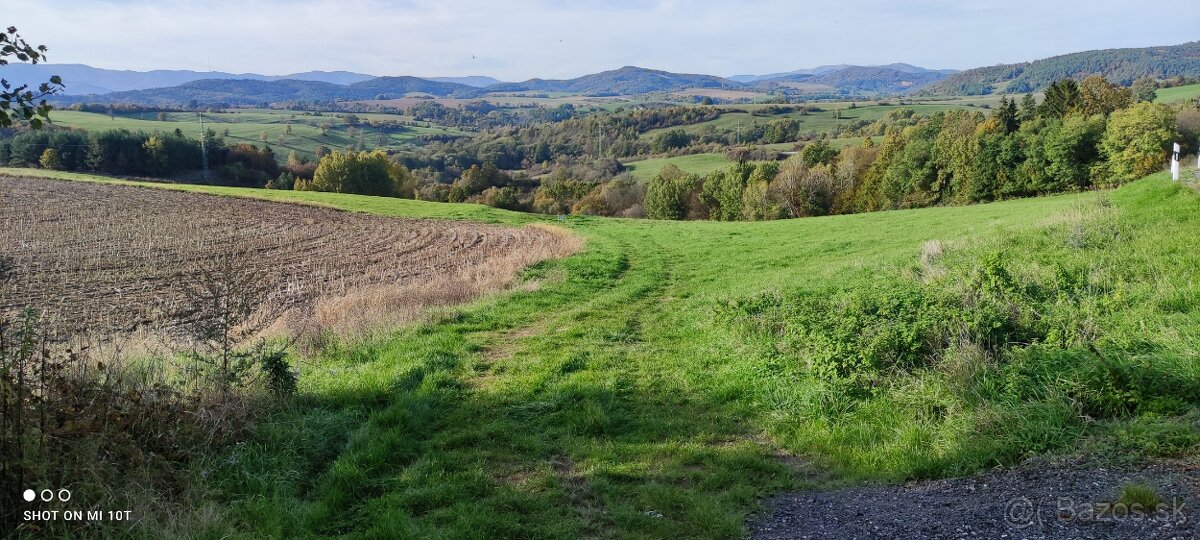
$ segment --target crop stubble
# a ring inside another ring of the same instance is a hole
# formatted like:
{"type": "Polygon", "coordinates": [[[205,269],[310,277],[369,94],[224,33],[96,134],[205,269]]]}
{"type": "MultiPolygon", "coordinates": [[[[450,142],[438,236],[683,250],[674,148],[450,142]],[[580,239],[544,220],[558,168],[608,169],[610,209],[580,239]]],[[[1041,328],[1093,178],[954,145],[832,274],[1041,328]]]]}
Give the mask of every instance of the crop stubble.
{"type": "Polygon", "coordinates": [[[402,322],[424,308],[467,301],[510,284],[521,268],[551,257],[564,256],[580,248],[578,241],[565,232],[539,227],[509,227],[441,220],[389,218],[323,208],[137,187],[0,176],[0,247],[15,268],[7,293],[0,298],[0,309],[13,311],[30,305],[42,311],[55,329],[68,334],[111,334],[145,330],[170,332],[178,323],[172,318],[186,299],[182,285],[196,278],[205,262],[226,256],[262,278],[271,292],[267,300],[291,327],[310,325],[315,317],[318,328],[363,330],[362,325],[402,322]]]}

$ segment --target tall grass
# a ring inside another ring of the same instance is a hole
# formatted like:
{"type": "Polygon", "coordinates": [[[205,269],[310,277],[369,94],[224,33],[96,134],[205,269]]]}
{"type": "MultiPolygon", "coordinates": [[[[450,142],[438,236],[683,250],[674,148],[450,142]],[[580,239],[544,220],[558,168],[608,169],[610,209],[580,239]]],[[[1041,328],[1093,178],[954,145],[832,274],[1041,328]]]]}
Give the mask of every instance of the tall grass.
{"type": "Polygon", "coordinates": [[[1181,187],[1144,184],[1088,199],[1025,232],[975,240],[951,249],[929,243],[909,266],[897,266],[874,288],[840,288],[797,295],[775,294],[742,301],[727,308],[729,316],[797,373],[800,401],[775,424],[785,443],[854,477],[897,479],[963,474],[989,466],[1009,464],[1031,454],[1069,449],[1085,434],[1098,435],[1102,444],[1115,444],[1106,431],[1123,432],[1122,454],[1181,455],[1194,451],[1200,443],[1194,416],[1200,403],[1200,364],[1197,360],[1200,259],[1187,232],[1200,223],[1197,196],[1181,187]],[[1144,423],[1158,424],[1156,429],[1128,430],[1144,423]]]}

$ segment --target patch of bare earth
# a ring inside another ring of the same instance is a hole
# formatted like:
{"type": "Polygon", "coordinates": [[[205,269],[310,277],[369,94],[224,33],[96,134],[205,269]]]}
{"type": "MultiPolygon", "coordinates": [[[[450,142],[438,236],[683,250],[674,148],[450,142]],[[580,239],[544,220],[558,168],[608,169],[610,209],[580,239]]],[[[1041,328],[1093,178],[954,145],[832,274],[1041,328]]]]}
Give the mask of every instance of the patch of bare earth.
{"type": "Polygon", "coordinates": [[[565,231],[546,226],[510,227],[440,220],[391,218],[316,207],[134,187],[0,176],[0,253],[15,269],[15,280],[0,310],[11,311],[32,305],[43,311],[57,330],[67,334],[125,334],[137,331],[170,332],[179,323],[174,316],[186,302],[182,285],[196,279],[207,260],[230,259],[256,273],[270,292],[265,301],[273,314],[281,314],[271,331],[358,334],[413,321],[433,307],[457,305],[510,287],[525,267],[547,259],[569,255],[581,248],[581,241],[565,231]]]}

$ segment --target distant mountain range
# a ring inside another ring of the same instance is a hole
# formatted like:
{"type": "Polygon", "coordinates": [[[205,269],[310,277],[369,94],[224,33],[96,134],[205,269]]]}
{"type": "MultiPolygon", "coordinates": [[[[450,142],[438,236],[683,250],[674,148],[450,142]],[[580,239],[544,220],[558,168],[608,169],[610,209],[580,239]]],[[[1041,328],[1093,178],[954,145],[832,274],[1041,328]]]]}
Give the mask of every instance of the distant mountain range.
{"type": "Polygon", "coordinates": [[[502,83],[503,82],[492,77],[482,76],[465,76],[461,77],[421,77],[427,80],[438,82],[454,83],[463,84],[469,86],[480,88],[502,83]]]}
{"type": "Polygon", "coordinates": [[[690,88],[716,88],[739,89],[745,86],[741,83],[716,76],[693,74],[681,74],[630,66],[626,66],[621,68],[567,80],[553,80],[533,79],[518,83],[505,83],[486,87],[489,92],[510,92],[527,91],[625,95],[639,94],[652,92],[680,90],[690,88]]]}
{"type": "Polygon", "coordinates": [[[631,66],[565,80],[532,79],[522,82],[502,82],[487,76],[453,77],[382,77],[343,71],[317,71],[279,76],[167,70],[144,72],[109,70],[77,64],[12,64],[0,69],[0,75],[14,83],[39,83],[54,75],[60,75],[67,86],[67,94],[54,97],[57,102],[130,103],[167,107],[204,105],[237,106],[279,102],[390,99],[418,93],[437,97],[474,98],[497,92],[565,93],[600,96],[671,92],[688,89],[717,89],[865,97],[903,94],[942,95],[973,95],[1000,91],[1023,92],[1040,90],[1056,79],[1099,74],[1124,85],[1139,77],[1200,76],[1200,41],[1175,46],[1088,51],[1023,63],[999,65],[968,70],[930,69],[902,63],[877,66],[833,65],[762,75],[740,75],[728,78],[701,74],[682,74],[631,66]]]}
{"type": "Polygon", "coordinates": [[[831,70],[805,70],[777,76],[752,83],[756,88],[766,91],[782,87],[805,89],[811,92],[822,92],[849,95],[877,95],[902,94],[946,78],[947,74],[939,70],[931,70],[904,65],[905,71],[892,67],[840,66],[831,70]],[[813,71],[806,74],[802,71],[813,71]]]}
{"type": "Polygon", "coordinates": [[[949,69],[930,69],[903,63],[895,63],[881,66],[859,66],[844,64],[819,66],[815,68],[797,70],[788,72],[763,75],[736,75],[728,78],[735,81],[743,83],[750,83],[782,79],[789,79],[793,80],[798,76],[819,76],[849,69],[880,68],[908,74],[922,74],[935,73],[943,75],[951,75],[959,72],[959,70],[949,69]]]}
{"type": "Polygon", "coordinates": [[[1096,50],[1062,55],[1035,61],[978,68],[964,71],[921,89],[921,93],[936,95],[952,94],[975,95],[1003,91],[1014,93],[1042,90],[1053,81],[1064,78],[1081,79],[1089,75],[1098,74],[1117,84],[1127,85],[1137,78],[1150,77],[1161,79],[1178,76],[1193,77],[1200,76],[1200,41],[1173,46],[1096,50]]]}
{"type": "Polygon", "coordinates": [[[427,94],[440,97],[455,97],[468,98],[481,96],[480,89],[463,84],[434,81],[406,76],[402,77],[377,77],[346,85],[315,81],[298,80],[208,79],[193,81],[170,87],[124,91],[92,96],[71,96],[55,97],[56,101],[66,103],[128,103],[159,107],[190,107],[200,105],[239,106],[256,106],[273,103],[305,101],[363,100],[399,98],[412,93],[427,94]]]}
{"type": "Polygon", "coordinates": [[[145,72],[97,68],[82,64],[25,64],[13,63],[3,68],[3,77],[13,83],[28,83],[35,84],[46,81],[52,75],[60,75],[66,84],[64,95],[106,94],[113,92],[175,86],[199,80],[257,80],[261,81],[292,80],[312,81],[343,85],[369,80],[376,76],[344,71],[312,71],[279,76],[269,76],[251,73],[204,72],[185,70],[155,70],[145,72]]]}

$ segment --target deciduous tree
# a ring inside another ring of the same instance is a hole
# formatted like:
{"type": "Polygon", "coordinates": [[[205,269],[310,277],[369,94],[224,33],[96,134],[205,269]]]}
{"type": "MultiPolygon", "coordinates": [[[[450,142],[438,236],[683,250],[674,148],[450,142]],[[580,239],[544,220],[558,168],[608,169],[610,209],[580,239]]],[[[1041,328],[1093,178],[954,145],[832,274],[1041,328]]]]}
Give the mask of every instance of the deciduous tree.
{"type": "MultiPolygon", "coordinates": [[[[40,83],[35,90],[27,84],[15,85],[0,77],[0,127],[9,127],[17,120],[26,120],[33,129],[42,127],[43,119],[47,119],[51,108],[44,98],[63,89],[62,79],[55,74],[48,82],[40,83]]],[[[0,66],[7,65],[12,57],[18,61],[36,64],[45,60],[46,45],[31,45],[22,38],[15,27],[8,27],[4,32],[0,32],[0,66]]]]}
{"type": "Polygon", "coordinates": [[[1132,180],[1163,169],[1166,164],[1168,145],[1177,138],[1174,112],[1166,105],[1142,102],[1124,110],[1112,113],[1100,147],[1109,158],[1108,168],[1117,182],[1132,180]]]}

